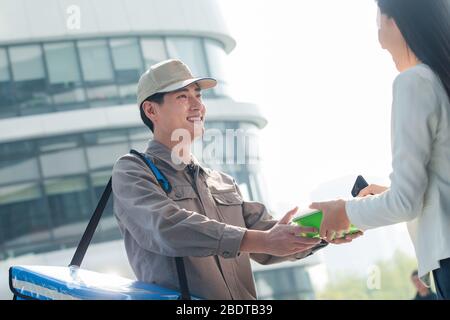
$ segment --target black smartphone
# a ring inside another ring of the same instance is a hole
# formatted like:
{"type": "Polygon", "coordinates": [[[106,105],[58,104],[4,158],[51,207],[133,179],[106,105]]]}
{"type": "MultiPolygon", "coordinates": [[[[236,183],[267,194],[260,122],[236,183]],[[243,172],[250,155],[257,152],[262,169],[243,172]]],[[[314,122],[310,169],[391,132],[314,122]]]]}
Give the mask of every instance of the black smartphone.
{"type": "Polygon", "coordinates": [[[352,196],[355,197],[358,195],[361,190],[368,186],[368,184],[366,180],[360,175],[359,175],[356,180],[351,191],[352,196]]]}

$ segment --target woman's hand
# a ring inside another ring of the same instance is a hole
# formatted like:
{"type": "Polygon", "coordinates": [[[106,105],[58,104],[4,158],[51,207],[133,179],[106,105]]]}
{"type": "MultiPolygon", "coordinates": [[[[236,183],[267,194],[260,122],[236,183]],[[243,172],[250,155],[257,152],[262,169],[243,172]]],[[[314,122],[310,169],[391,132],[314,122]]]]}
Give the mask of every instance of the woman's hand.
{"type": "Polygon", "coordinates": [[[350,234],[345,235],[343,238],[337,238],[328,242],[335,244],[343,244],[353,242],[351,241],[363,235],[363,233],[362,231],[358,231],[358,232],[350,234]]]}
{"type": "Polygon", "coordinates": [[[361,190],[357,197],[364,197],[368,195],[373,195],[382,193],[390,188],[387,187],[374,184],[372,184],[361,190]]]}
{"type": "Polygon", "coordinates": [[[336,238],[342,238],[344,234],[348,232],[351,225],[345,210],[345,200],[334,200],[336,201],[321,202],[311,203],[310,208],[322,210],[323,216],[319,233],[321,238],[329,242],[333,241],[336,238]]]}

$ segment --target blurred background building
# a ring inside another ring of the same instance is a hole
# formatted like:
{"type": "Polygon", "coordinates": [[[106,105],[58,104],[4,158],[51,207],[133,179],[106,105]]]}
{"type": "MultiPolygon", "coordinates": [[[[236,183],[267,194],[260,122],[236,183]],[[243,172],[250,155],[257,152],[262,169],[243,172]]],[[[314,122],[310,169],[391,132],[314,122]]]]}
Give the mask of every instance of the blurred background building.
{"type": "MultiPolygon", "coordinates": [[[[76,0],[71,1],[61,0],[1,0],[0,5],[0,191],[0,298],[11,298],[7,286],[7,269],[12,264],[67,265],[111,172],[115,160],[132,148],[144,151],[151,132],[141,123],[136,102],[136,85],[141,73],[152,64],[167,58],[179,58],[188,64],[195,75],[209,75],[219,80],[217,89],[203,92],[208,112],[207,127],[220,129],[225,136],[225,129],[246,129],[248,140],[255,144],[258,132],[267,122],[257,105],[235,101],[227,91],[226,58],[236,45],[226,28],[216,1],[208,0],[185,1],[181,0],[76,0]]],[[[267,267],[255,266],[255,277],[260,297],[264,299],[315,298],[307,268],[320,262],[315,258],[303,262],[267,267]]],[[[85,260],[84,268],[133,277],[109,203],[85,260]]],[[[265,202],[264,186],[258,163],[258,152],[239,144],[252,164],[216,164],[212,160],[208,165],[229,173],[235,177],[247,199],[265,202]]]]}

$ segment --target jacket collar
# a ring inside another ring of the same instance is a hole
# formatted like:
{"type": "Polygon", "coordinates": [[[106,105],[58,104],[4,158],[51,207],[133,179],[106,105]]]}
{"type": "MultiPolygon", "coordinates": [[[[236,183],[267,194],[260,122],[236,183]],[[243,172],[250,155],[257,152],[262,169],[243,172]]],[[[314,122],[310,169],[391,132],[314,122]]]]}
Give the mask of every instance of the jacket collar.
{"type": "MultiPolygon", "coordinates": [[[[172,161],[172,151],[168,147],[161,143],[157,141],[152,139],[153,140],[149,140],[147,149],[145,153],[149,155],[158,159],[167,164],[175,170],[180,171],[184,170],[188,165],[180,161],[176,163],[172,161]]],[[[196,157],[191,153],[191,163],[195,164],[195,165],[199,166],[202,171],[205,171],[203,167],[200,164],[196,157]]]]}

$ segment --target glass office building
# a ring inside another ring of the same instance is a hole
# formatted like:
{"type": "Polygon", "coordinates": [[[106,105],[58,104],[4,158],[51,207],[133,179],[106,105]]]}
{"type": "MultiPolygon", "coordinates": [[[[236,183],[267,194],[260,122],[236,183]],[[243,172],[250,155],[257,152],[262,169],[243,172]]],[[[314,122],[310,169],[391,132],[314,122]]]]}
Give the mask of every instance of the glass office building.
{"type": "MultiPolygon", "coordinates": [[[[45,42],[4,46],[0,46],[3,85],[1,114],[2,119],[60,112],[71,110],[99,108],[115,105],[133,105],[136,100],[136,85],[140,75],[150,65],[170,57],[182,59],[190,66],[194,74],[211,76],[220,80],[216,89],[203,92],[205,100],[228,99],[226,81],[220,67],[226,54],[223,47],[218,41],[199,37],[133,37],[129,36],[67,41],[45,42]]],[[[139,122],[136,126],[50,136],[37,137],[32,139],[5,142],[0,145],[1,164],[0,171],[0,210],[2,217],[0,221],[0,259],[29,252],[39,252],[75,244],[109,177],[115,160],[132,148],[144,151],[151,132],[139,122]]],[[[257,175],[257,167],[249,171],[250,166],[230,164],[217,167],[236,176],[244,191],[252,199],[261,199],[257,175]]],[[[231,121],[209,121],[206,127],[220,130],[225,133],[226,129],[249,129],[258,127],[251,122],[231,121]]],[[[98,232],[98,241],[119,237],[115,226],[110,224],[114,231],[104,228],[98,232]]],[[[106,213],[111,216],[112,210],[110,205],[106,213]]]]}
{"type": "MultiPolygon", "coordinates": [[[[197,0],[193,9],[186,6],[186,1],[158,0],[151,1],[137,0],[125,3],[117,1],[93,1],[91,5],[82,1],[42,1],[40,7],[32,0],[20,2],[5,0],[0,5],[0,17],[12,30],[0,32],[0,261],[8,261],[26,254],[41,255],[76,246],[108,179],[115,160],[132,149],[144,150],[151,133],[141,122],[136,104],[136,87],[140,74],[154,63],[169,58],[178,58],[189,65],[194,75],[215,77],[219,83],[217,87],[203,93],[208,112],[207,128],[213,128],[225,137],[227,129],[242,129],[250,145],[256,145],[257,132],[267,124],[256,105],[235,102],[229,95],[226,72],[226,56],[235,46],[234,40],[228,35],[215,1],[197,0]],[[110,11],[112,21],[121,19],[121,12],[113,9],[117,5],[131,16],[141,14],[139,8],[156,9],[158,20],[149,22],[123,22],[123,30],[119,24],[109,25],[103,13],[110,11]],[[194,23],[173,21],[172,9],[179,3],[181,12],[211,12],[211,19],[196,19],[194,23]],[[68,19],[66,7],[78,3],[82,28],[68,31],[64,23],[51,21],[68,19]],[[10,13],[32,10],[42,19],[49,15],[47,25],[39,26],[35,16],[12,20],[10,13]]],[[[215,159],[203,159],[206,165],[227,172],[235,177],[247,199],[264,202],[264,191],[259,169],[257,151],[237,141],[235,148],[243,152],[249,163],[237,164],[233,161],[216,164],[215,159]]],[[[94,245],[117,240],[121,237],[113,216],[111,202],[107,208],[93,241],[94,245]]],[[[271,270],[265,283],[272,287],[277,284],[269,279],[276,274],[276,270],[271,270]]],[[[283,297],[272,290],[265,298],[283,297]]],[[[310,283],[305,291],[311,293],[310,283]]],[[[262,279],[263,271],[255,279],[262,279]]],[[[279,277],[286,277],[286,271],[279,277]]]]}

